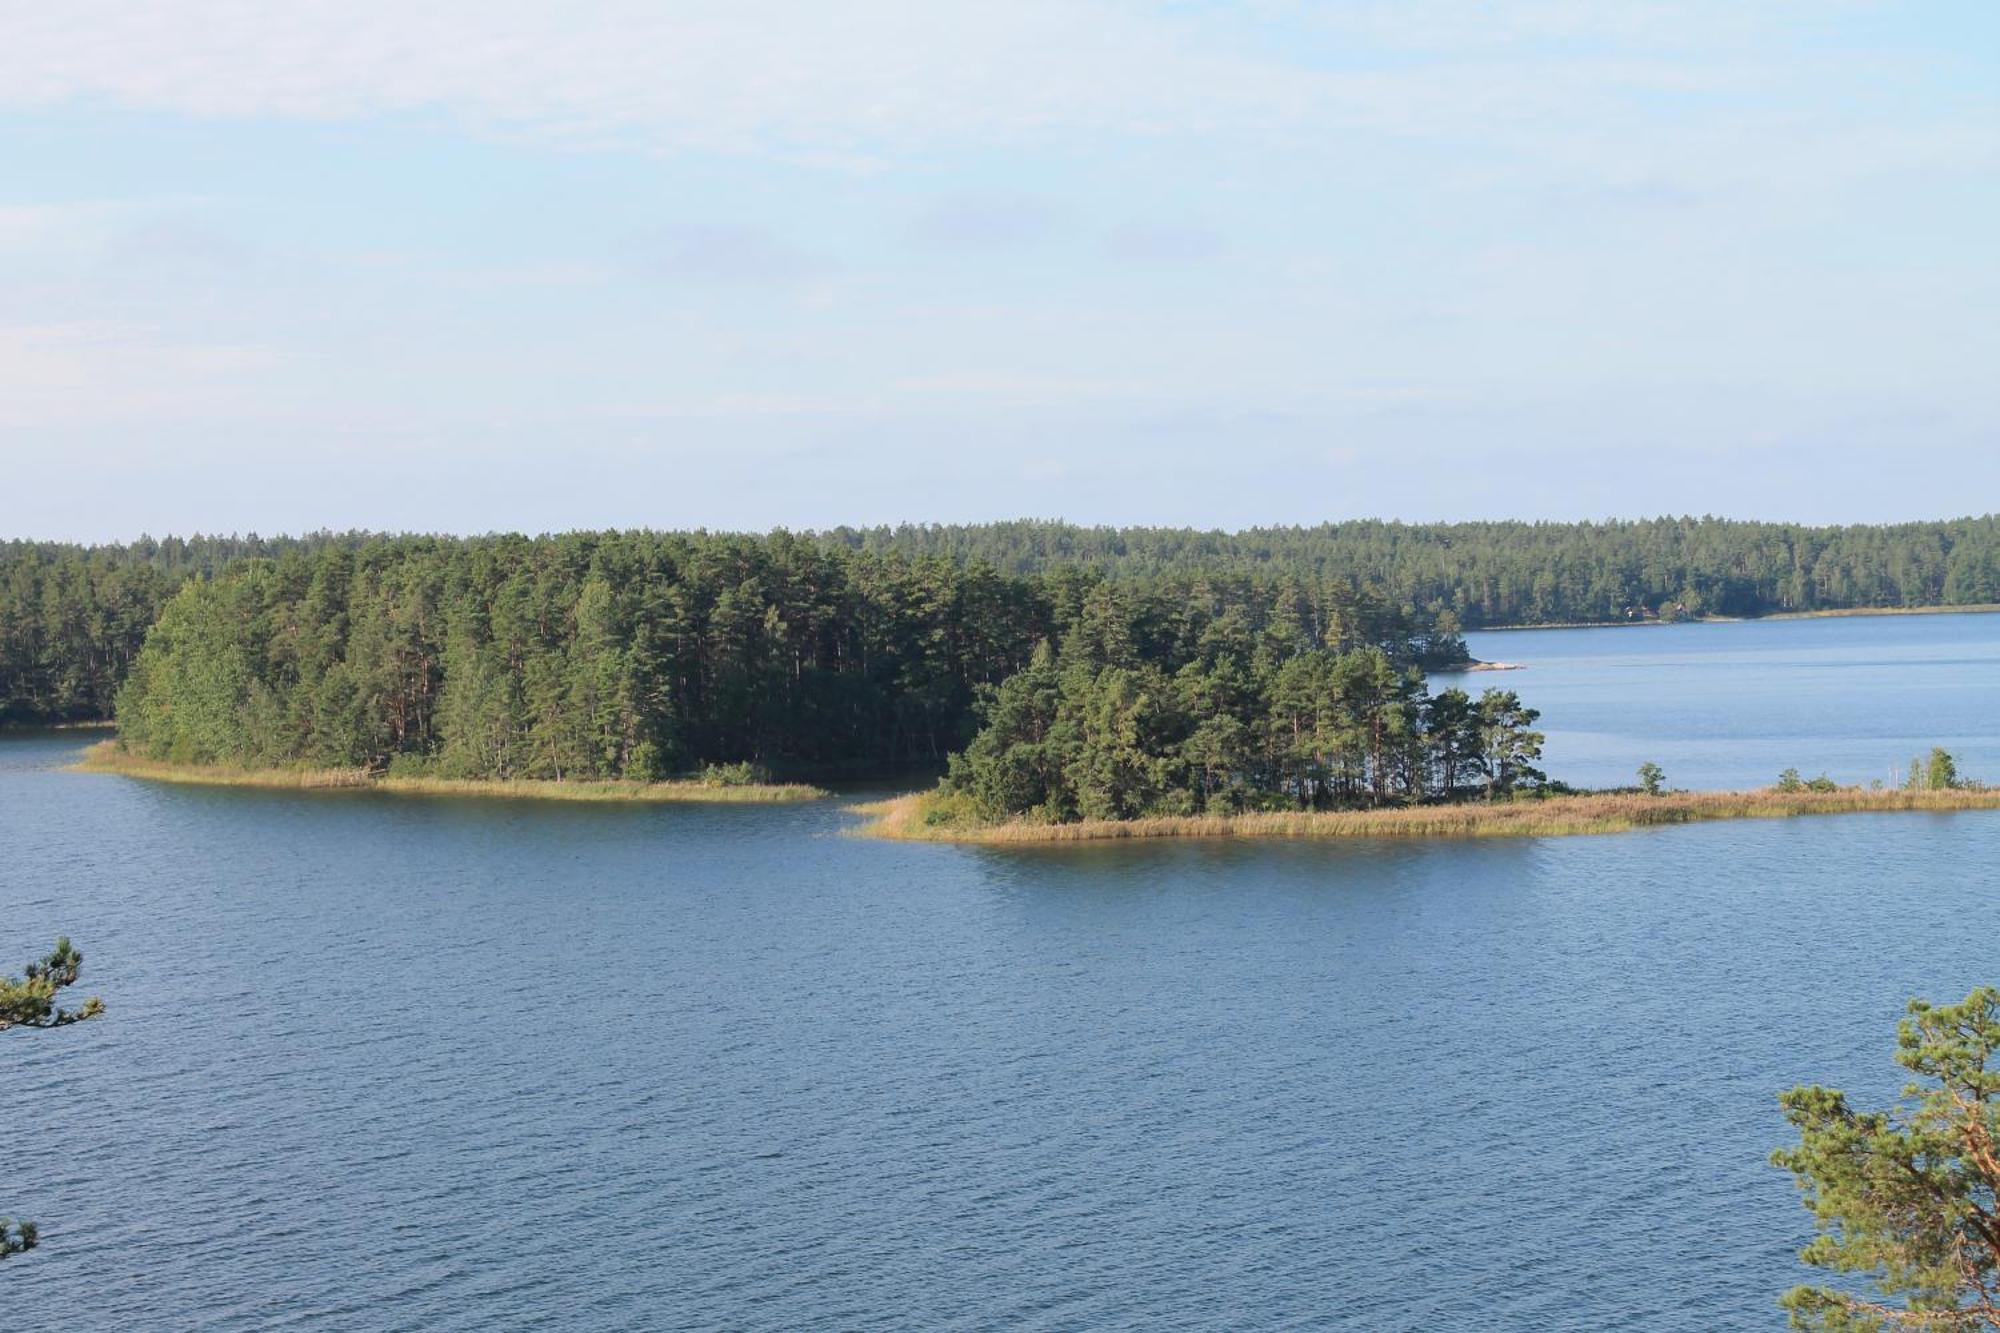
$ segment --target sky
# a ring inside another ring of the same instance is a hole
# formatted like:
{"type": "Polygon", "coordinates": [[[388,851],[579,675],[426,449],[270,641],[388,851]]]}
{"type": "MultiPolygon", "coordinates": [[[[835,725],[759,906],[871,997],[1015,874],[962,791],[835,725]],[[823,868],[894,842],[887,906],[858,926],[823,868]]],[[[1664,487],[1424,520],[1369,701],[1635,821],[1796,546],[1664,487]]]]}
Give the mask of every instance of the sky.
{"type": "Polygon", "coordinates": [[[698,527],[740,529],[1032,517],[1231,528],[1358,517],[1570,519],[1680,512],[1818,522],[1872,522],[2000,510],[2000,5],[1988,0],[1179,0],[650,0],[62,0],[0,0],[0,535],[111,541],[145,533],[698,527]]]}

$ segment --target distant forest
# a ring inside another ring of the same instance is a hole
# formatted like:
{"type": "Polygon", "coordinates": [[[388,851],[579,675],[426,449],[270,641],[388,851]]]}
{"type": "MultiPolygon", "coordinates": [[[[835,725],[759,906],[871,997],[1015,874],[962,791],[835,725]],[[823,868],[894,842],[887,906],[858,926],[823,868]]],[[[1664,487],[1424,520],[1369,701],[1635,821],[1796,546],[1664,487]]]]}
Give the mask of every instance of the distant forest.
{"type": "MultiPolygon", "coordinates": [[[[622,701],[590,745],[551,742],[517,717],[496,763],[513,771],[581,760],[583,771],[749,759],[803,764],[938,756],[964,744],[974,723],[974,696],[1027,664],[1040,641],[1059,646],[1094,588],[1129,609],[1149,661],[1183,661],[1199,620],[1237,613],[1260,633],[1274,618],[1295,617],[1308,643],[1342,652],[1379,647],[1393,662],[1434,665],[1452,653],[1460,627],[2000,602],[2000,517],[1827,529],[1697,518],[1579,524],[1358,522],[1234,533],[1081,527],[1047,522],[857,529],[762,537],[639,533],[457,539],[360,534],[147,540],[112,546],[0,542],[0,723],[108,719],[152,627],[186,584],[198,585],[163,628],[162,651],[224,605],[244,621],[240,683],[270,731],[249,748],[269,756],[443,754],[464,739],[442,721],[447,662],[500,676],[522,716],[552,713],[553,671],[574,691],[578,652],[600,659],[608,642],[626,659],[603,688],[622,701]],[[326,741],[299,689],[342,691],[351,683],[369,716],[346,741],[326,741]]],[[[449,706],[464,709],[472,675],[459,675],[449,706]]]]}
{"type": "Polygon", "coordinates": [[[978,732],[983,698],[1029,664],[1043,645],[1116,640],[1116,660],[1162,664],[1195,660],[1220,633],[1266,664],[1302,653],[1373,654],[1393,673],[1464,660],[1460,636],[1345,582],[1272,573],[1166,575],[1128,582],[1073,568],[1009,576],[980,561],[845,550],[805,538],[580,532],[556,537],[398,538],[302,545],[187,581],[165,604],[115,696],[125,744],[159,760],[252,766],[356,766],[464,778],[662,778],[717,764],[752,764],[790,773],[942,762],[978,732]]]}
{"type": "Polygon", "coordinates": [[[1392,602],[1434,614],[1450,611],[1465,628],[1566,623],[1615,623],[1662,613],[1748,617],[1795,611],[2000,604],[2000,515],[1973,518],[1882,526],[1820,527],[1701,518],[1575,523],[1500,522],[1421,524],[1368,521],[1224,532],[1165,528],[1111,528],[1028,521],[969,526],[932,525],[832,530],[821,539],[855,549],[982,559],[1007,572],[1025,573],[1074,565],[1118,578],[1143,578],[1172,573],[1261,570],[1354,580],[1392,602]]]}

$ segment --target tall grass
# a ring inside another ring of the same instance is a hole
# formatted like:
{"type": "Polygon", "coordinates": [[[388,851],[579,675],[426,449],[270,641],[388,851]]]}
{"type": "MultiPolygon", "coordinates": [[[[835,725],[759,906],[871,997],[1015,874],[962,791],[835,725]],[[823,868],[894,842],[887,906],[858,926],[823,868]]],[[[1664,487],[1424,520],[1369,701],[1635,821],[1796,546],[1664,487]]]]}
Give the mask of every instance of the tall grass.
{"type": "Polygon", "coordinates": [[[952,812],[930,791],[851,808],[872,818],[856,831],[883,838],[992,845],[1060,843],[1127,839],[1249,837],[1342,838],[1545,836],[1610,833],[1645,827],[1730,819],[1873,812],[2000,809],[2000,790],[1882,791],[1847,788],[1829,792],[1682,792],[1651,796],[1633,793],[1588,794],[1533,800],[1327,812],[1287,812],[1085,821],[1060,825],[1022,821],[979,823],[952,812]]]}
{"type": "Polygon", "coordinates": [[[404,794],[462,795],[573,801],[638,802],[785,803],[826,797],[826,791],[806,784],[778,783],[723,786],[694,781],[644,782],[450,779],[418,776],[376,776],[361,768],[250,769],[230,766],[174,764],[130,753],[114,740],[91,745],[75,768],[86,771],[110,773],[183,784],[317,790],[363,789],[404,794]]]}

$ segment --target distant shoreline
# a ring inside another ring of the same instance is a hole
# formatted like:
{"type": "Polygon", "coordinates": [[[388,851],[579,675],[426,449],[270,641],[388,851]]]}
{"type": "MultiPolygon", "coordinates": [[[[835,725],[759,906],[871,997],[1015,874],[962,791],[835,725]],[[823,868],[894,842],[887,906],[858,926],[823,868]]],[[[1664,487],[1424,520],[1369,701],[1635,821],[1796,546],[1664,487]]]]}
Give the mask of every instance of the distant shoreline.
{"type": "Polygon", "coordinates": [[[108,731],[115,730],[116,724],[114,720],[82,720],[62,722],[14,721],[0,722],[0,732],[12,733],[23,732],[49,732],[108,731]]]}
{"type": "Polygon", "coordinates": [[[724,786],[688,780],[658,782],[612,781],[496,780],[377,776],[359,768],[261,769],[168,763],[126,753],[115,740],[91,745],[72,769],[179,784],[321,791],[361,790],[396,794],[465,796],[570,801],[641,803],[788,803],[825,798],[830,793],[818,787],[793,782],[724,786]]]}
{"type": "Polygon", "coordinates": [[[2000,613],[2000,604],[1974,604],[1960,606],[1876,607],[1773,612],[1756,616],[1702,616],[1673,621],[1654,619],[1614,621],[1562,622],[1481,626],[1469,628],[1466,633],[1510,632],[1546,630],[1666,627],[1671,625],[1756,623],[1770,621],[1863,617],[2000,613]]]}
{"type": "Polygon", "coordinates": [[[1917,791],[1845,788],[1831,792],[1726,791],[1676,792],[1651,797],[1631,792],[1587,794],[1540,799],[1324,812],[1285,812],[1089,821],[1052,825],[1019,820],[978,825],[944,820],[932,792],[918,793],[848,808],[870,820],[852,831],[859,835],[897,840],[997,846],[1172,838],[1450,838],[1504,836],[1560,836],[1615,833],[1641,828],[1736,819],[1889,812],[1947,812],[2000,809],[2000,789],[1917,791]]]}

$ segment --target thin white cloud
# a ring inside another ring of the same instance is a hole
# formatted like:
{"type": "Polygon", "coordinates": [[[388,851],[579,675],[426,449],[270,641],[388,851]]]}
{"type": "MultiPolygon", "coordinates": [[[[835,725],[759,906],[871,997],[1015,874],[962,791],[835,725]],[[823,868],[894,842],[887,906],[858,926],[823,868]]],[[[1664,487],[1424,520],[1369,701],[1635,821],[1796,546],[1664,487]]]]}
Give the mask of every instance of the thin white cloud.
{"type": "Polygon", "coordinates": [[[280,356],[268,348],[247,344],[176,340],[149,326],[110,320],[75,320],[55,323],[0,325],[0,428],[33,428],[168,419],[212,411],[215,392],[231,392],[281,362],[280,356]]]}
{"type": "Polygon", "coordinates": [[[89,99],[129,108],[218,117],[273,116],[325,120],[440,110],[477,122],[585,141],[631,138],[662,148],[838,152],[959,136],[1014,136],[1048,128],[1164,131],[1283,118],[1311,94],[1310,83],[1251,60],[1201,49],[1194,33],[1129,5],[1076,0],[914,4],[880,0],[818,5],[769,0],[700,0],[669,5],[618,0],[559,4],[458,0],[301,0],[189,0],[169,6],[81,0],[54,6],[7,0],[0,4],[0,102],[21,109],[89,99]]]}
{"type": "Polygon", "coordinates": [[[490,131],[582,144],[865,160],[931,146],[1109,134],[1390,132],[1424,134],[1576,133],[1633,97],[1771,88],[1768,40],[1846,6],[1839,0],[1777,0],[1749,7],[1732,0],[1509,0],[1373,0],[1335,5],[1246,1],[1238,6],[1170,10],[1129,0],[845,0],[833,5],[784,0],[185,0],[166,6],[117,0],[0,0],[0,108],[33,109],[80,103],[207,117],[274,117],[327,121],[438,113],[490,131]]]}

